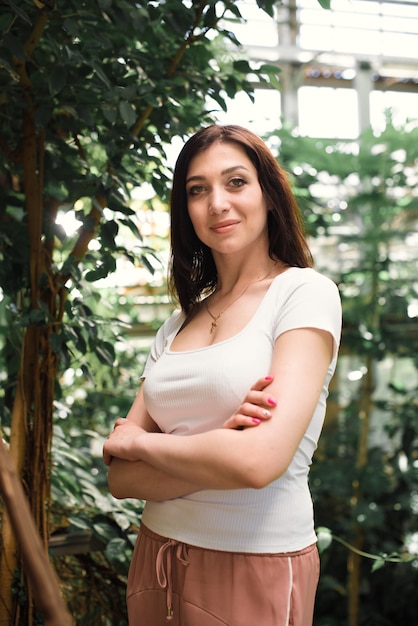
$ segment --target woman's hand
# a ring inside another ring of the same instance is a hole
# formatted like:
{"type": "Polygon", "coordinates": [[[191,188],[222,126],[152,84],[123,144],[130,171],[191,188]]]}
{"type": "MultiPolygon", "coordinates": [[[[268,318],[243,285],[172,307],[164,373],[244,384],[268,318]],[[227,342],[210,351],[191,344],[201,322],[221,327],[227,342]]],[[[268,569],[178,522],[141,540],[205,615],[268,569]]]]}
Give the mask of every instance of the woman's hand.
{"type": "Polygon", "coordinates": [[[270,419],[272,415],[270,409],[275,407],[277,403],[274,397],[265,390],[273,381],[273,376],[267,376],[258,380],[252,387],[245,397],[243,402],[238,408],[235,414],[231,417],[223,424],[223,428],[241,430],[247,427],[253,427],[258,425],[263,421],[270,419]]]}
{"type": "Polygon", "coordinates": [[[128,461],[135,461],[140,460],[135,442],[142,436],[148,432],[131,420],[124,418],[119,418],[115,423],[114,429],[110,434],[106,440],[103,447],[103,459],[105,464],[109,466],[113,456],[128,461]]]}

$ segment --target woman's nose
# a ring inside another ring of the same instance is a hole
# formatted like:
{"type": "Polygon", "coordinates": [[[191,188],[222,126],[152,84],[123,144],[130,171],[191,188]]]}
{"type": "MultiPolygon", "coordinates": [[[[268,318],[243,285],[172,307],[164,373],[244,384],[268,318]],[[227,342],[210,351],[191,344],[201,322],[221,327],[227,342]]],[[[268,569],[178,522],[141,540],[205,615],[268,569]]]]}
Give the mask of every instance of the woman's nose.
{"type": "Polygon", "coordinates": [[[230,209],[230,205],[227,193],[223,190],[214,188],[211,192],[209,199],[209,213],[214,214],[222,213],[230,209]]]}

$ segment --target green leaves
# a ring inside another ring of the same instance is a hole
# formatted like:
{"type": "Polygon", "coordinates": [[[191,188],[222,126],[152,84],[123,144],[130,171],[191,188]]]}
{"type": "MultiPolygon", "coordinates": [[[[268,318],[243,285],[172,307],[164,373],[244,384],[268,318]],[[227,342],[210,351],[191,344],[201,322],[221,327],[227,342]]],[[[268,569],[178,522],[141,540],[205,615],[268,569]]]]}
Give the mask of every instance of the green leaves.
{"type": "Polygon", "coordinates": [[[26,55],[22,41],[16,36],[8,32],[6,32],[2,37],[2,43],[6,48],[9,52],[12,55],[21,61],[25,61],[26,55]]]}
{"type": "MultiPolygon", "coordinates": [[[[37,131],[45,134],[45,192],[55,201],[70,207],[87,198],[94,204],[97,193],[103,188],[111,196],[124,186],[151,182],[162,198],[167,194],[167,185],[164,146],[175,135],[183,136],[210,119],[210,113],[203,113],[207,95],[211,95],[221,108],[225,108],[223,88],[230,97],[241,88],[251,94],[253,88],[246,79],[253,69],[247,61],[236,62],[236,75],[231,74],[229,62],[212,63],[220,48],[213,44],[217,31],[224,37],[233,37],[224,28],[228,10],[235,20],[241,18],[235,3],[207,2],[199,15],[194,2],[190,6],[173,0],[162,3],[117,3],[103,0],[98,11],[96,1],[89,0],[81,6],[67,0],[48,15],[48,25],[32,51],[30,63],[26,69],[33,101],[33,113],[37,131]],[[138,135],[131,137],[131,131],[145,113],[138,135]],[[106,151],[107,161],[102,161],[102,150],[106,151]],[[192,44],[184,45],[189,36],[192,44]]],[[[15,1],[10,1],[0,19],[3,35],[0,50],[0,86],[8,96],[0,105],[3,139],[18,156],[22,148],[21,123],[19,119],[26,107],[13,58],[26,62],[25,47],[29,30],[40,15],[35,3],[26,3],[23,10],[15,1]]],[[[1,169],[9,172],[14,168],[2,154],[1,169]]],[[[98,272],[89,276],[98,279],[103,275],[98,272]]],[[[271,71],[265,65],[260,76],[271,71]]],[[[269,11],[269,3],[260,3],[269,11]]]]}
{"type": "Polygon", "coordinates": [[[52,96],[56,96],[65,87],[67,80],[67,70],[66,66],[59,65],[55,65],[49,75],[48,81],[49,83],[49,89],[52,96]]]}
{"type": "Polygon", "coordinates": [[[321,577],[316,607],[318,621],[344,624],[347,618],[347,609],[341,598],[347,594],[347,565],[359,560],[359,587],[369,590],[361,598],[358,619],[378,623],[386,621],[408,623],[414,620],[416,573],[416,514],[413,494],[417,493],[417,458],[418,432],[416,416],[416,370],[418,349],[414,308],[418,295],[416,280],[418,248],[414,245],[418,212],[414,200],[410,211],[411,183],[417,175],[418,126],[416,122],[394,129],[389,117],[386,130],[376,137],[370,128],[356,142],[334,141],[301,137],[291,129],[284,127],[267,139],[278,148],[279,160],[289,172],[314,245],[318,242],[316,262],[318,268],[338,282],[343,304],[343,334],[335,394],[330,399],[327,419],[310,475],[321,561],[321,577]]]}
{"type": "Polygon", "coordinates": [[[342,545],[348,550],[353,552],[364,558],[372,561],[371,570],[372,573],[380,569],[387,563],[406,563],[415,559],[415,554],[411,557],[405,557],[398,553],[384,554],[374,554],[362,551],[357,549],[352,545],[340,537],[334,536],[329,528],[323,527],[319,527],[316,529],[318,550],[320,554],[329,548],[333,540],[334,540],[342,545]]]}
{"type": "Polygon", "coordinates": [[[95,346],[95,352],[100,361],[105,365],[112,366],[115,360],[115,355],[114,346],[108,342],[103,342],[95,346]]]}
{"type": "Polygon", "coordinates": [[[128,101],[122,100],[119,104],[119,111],[122,119],[127,126],[130,127],[135,123],[136,119],[136,113],[134,108],[128,101]]]}
{"type": "MultiPolygon", "coordinates": [[[[106,557],[118,571],[126,575],[129,566],[143,503],[130,501],[116,501],[98,485],[96,468],[97,462],[88,449],[83,448],[79,449],[77,445],[70,445],[68,433],[66,437],[58,425],[55,430],[54,445],[54,462],[55,470],[53,474],[54,515],[67,515],[69,523],[68,532],[76,529],[91,530],[103,549],[106,557]]],[[[83,438],[84,443],[97,440],[97,434],[90,431],[78,431],[75,427],[72,432],[83,438]]]]}
{"type": "Polygon", "coordinates": [[[274,9],[277,2],[276,0],[257,0],[257,5],[265,11],[271,16],[275,15],[274,14],[274,9]]]}
{"type": "Polygon", "coordinates": [[[330,10],[331,6],[331,0],[318,0],[319,4],[325,9],[330,10]]]}
{"type": "Polygon", "coordinates": [[[328,549],[332,542],[332,534],[329,528],[324,527],[320,527],[316,529],[317,539],[318,550],[321,555],[326,549],[328,549]]]}
{"type": "Polygon", "coordinates": [[[14,14],[14,15],[22,20],[28,24],[31,24],[31,19],[29,14],[30,13],[26,11],[13,0],[6,0],[5,4],[7,4],[9,8],[14,14]]]}

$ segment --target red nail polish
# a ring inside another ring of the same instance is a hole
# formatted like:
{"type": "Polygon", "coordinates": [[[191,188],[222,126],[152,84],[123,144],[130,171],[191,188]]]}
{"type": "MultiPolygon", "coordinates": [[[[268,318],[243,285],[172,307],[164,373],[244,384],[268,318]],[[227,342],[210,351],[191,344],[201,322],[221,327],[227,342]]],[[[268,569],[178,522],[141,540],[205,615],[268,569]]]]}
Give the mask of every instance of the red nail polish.
{"type": "Polygon", "coordinates": [[[267,376],[266,375],[265,380],[273,380],[273,376],[269,376],[271,375],[267,376]]]}
{"type": "Polygon", "coordinates": [[[256,418],[252,418],[252,422],[256,424],[258,424],[262,421],[260,419],[256,418]]]}
{"type": "Polygon", "coordinates": [[[276,406],[277,403],[274,398],[270,397],[269,396],[268,400],[267,400],[270,405],[275,406],[276,406]]]}

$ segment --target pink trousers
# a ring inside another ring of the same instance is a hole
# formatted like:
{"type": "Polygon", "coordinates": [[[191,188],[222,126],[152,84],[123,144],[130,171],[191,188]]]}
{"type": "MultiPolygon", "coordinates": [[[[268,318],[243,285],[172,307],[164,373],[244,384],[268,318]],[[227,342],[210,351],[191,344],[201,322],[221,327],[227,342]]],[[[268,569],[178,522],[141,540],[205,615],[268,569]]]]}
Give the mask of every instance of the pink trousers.
{"type": "Polygon", "coordinates": [[[237,553],[203,549],[161,537],[143,526],[140,530],[133,556],[128,578],[127,599],[129,626],[312,626],[314,604],[319,575],[319,557],[315,544],[297,552],[274,554],[259,554],[237,553]]]}

